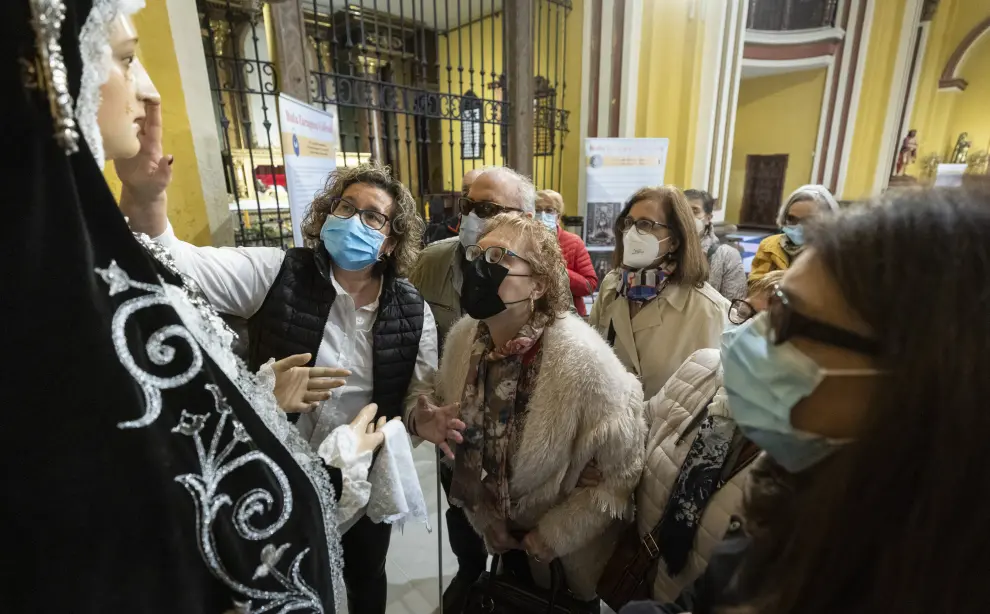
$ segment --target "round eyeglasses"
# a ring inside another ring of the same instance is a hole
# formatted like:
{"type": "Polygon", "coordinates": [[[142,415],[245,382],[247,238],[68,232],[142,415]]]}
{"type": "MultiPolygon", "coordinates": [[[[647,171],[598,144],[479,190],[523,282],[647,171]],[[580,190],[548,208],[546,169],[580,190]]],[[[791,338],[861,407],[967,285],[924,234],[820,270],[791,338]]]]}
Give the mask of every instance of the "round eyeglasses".
{"type": "Polygon", "coordinates": [[[500,264],[506,255],[516,258],[528,264],[531,264],[527,259],[504,247],[498,246],[491,246],[487,248],[483,248],[477,245],[470,245],[465,250],[465,256],[468,261],[473,262],[484,254],[485,261],[491,264],[500,264]]]}
{"type": "Polygon", "coordinates": [[[337,198],[333,203],[329,212],[337,218],[348,219],[359,213],[359,218],[364,225],[374,230],[381,230],[390,221],[389,217],[376,210],[366,209],[359,209],[351,202],[343,198],[337,198]]]}
{"type": "Polygon", "coordinates": [[[656,222],[646,219],[635,219],[627,216],[620,219],[619,224],[620,231],[624,233],[635,227],[638,233],[646,235],[651,234],[658,229],[665,229],[670,230],[671,226],[660,222],[656,222]]]}

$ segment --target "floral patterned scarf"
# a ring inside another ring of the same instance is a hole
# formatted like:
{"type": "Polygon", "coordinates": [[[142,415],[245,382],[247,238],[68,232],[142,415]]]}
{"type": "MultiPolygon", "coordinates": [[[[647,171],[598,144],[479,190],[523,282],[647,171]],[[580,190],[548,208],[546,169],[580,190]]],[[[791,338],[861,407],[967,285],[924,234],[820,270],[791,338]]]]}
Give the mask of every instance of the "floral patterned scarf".
{"type": "Polygon", "coordinates": [[[484,322],[480,322],[472,351],[461,404],[461,420],[466,424],[463,443],[457,445],[450,499],[456,505],[472,510],[482,506],[492,509],[503,519],[509,519],[511,506],[509,491],[509,456],[520,419],[525,411],[534,386],[542,357],[542,329],[529,324],[523,326],[515,337],[500,348],[495,348],[489,329],[484,322]]]}

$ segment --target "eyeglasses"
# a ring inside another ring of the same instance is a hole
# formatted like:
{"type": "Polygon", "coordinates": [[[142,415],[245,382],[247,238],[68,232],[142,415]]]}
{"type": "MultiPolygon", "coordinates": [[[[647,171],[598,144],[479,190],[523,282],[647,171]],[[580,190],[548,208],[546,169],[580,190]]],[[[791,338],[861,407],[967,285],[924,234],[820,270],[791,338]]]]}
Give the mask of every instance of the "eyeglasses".
{"type": "Polygon", "coordinates": [[[374,230],[380,230],[390,221],[389,217],[376,210],[364,209],[357,208],[354,204],[347,200],[342,198],[336,198],[331,206],[330,213],[338,218],[344,219],[348,219],[352,217],[356,214],[360,214],[360,220],[366,226],[374,230]]]}
{"type": "Polygon", "coordinates": [[[731,302],[728,317],[730,322],[737,325],[740,325],[755,316],[758,312],[750,303],[742,299],[735,299],[731,302]]]}
{"type": "MultiPolygon", "coordinates": [[[[516,258],[532,266],[530,262],[525,258],[506,248],[499,246],[491,246],[487,248],[483,248],[477,245],[470,245],[465,250],[465,256],[467,261],[472,262],[484,255],[486,261],[491,264],[500,264],[506,255],[516,258]]],[[[516,275],[519,276],[529,276],[527,275],[516,275]]]]}
{"type": "Polygon", "coordinates": [[[619,219],[619,229],[624,233],[635,227],[640,234],[652,234],[655,230],[660,228],[670,230],[671,226],[663,223],[657,222],[647,219],[635,219],[627,216],[619,219]]]}
{"type": "Polygon", "coordinates": [[[486,219],[504,213],[521,213],[521,210],[509,208],[499,204],[489,201],[475,201],[466,197],[461,197],[459,200],[459,207],[462,214],[466,216],[473,212],[481,219],[486,219]]]}
{"type": "MultiPolygon", "coordinates": [[[[864,337],[856,333],[830,325],[808,317],[796,311],[786,293],[779,285],[775,285],[768,300],[769,331],[768,340],[775,345],[779,345],[797,336],[871,356],[880,355],[880,346],[875,340],[864,337]]],[[[734,323],[741,324],[755,315],[756,311],[749,303],[736,299],[730,308],[729,319],[734,323]],[[733,319],[733,309],[736,309],[736,319],[733,319]],[[746,317],[738,321],[744,314],[746,317]]]]}

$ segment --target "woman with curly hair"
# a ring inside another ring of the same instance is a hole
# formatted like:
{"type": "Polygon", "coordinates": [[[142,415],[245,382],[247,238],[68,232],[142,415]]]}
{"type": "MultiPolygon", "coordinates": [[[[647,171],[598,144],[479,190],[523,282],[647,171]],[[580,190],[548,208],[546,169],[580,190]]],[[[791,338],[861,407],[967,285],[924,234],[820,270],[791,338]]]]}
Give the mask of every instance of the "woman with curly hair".
{"type": "MultiPolygon", "coordinates": [[[[274,247],[215,248],[194,246],[178,239],[167,220],[167,206],[159,201],[130,205],[126,211],[134,231],[145,232],[170,250],[179,269],[197,282],[216,310],[248,319],[248,367],[255,370],[268,361],[293,356],[310,371],[302,405],[284,409],[302,411],[297,427],[314,450],[340,425],[349,423],[369,403],[377,404],[378,416],[389,419],[403,416],[421,394],[432,393],[437,360],[437,333],[433,315],[419,293],[405,278],[418,257],[423,227],[409,191],[383,166],[373,163],[332,171],[322,194],[316,197],[301,227],[308,246],[284,250],[274,247]]],[[[384,567],[392,526],[373,523],[364,515],[343,535],[345,579],[351,612],[384,613],[387,583],[384,567]]]]}
{"type": "MultiPolygon", "coordinates": [[[[490,219],[477,245],[468,245],[462,304],[468,315],[452,327],[445,344],[436,394],[439,403],[460,403],[460,424],[449,432],[450,445],[456,444],[450,500],[464,509],[477,534],[482,535],[490,552],[504,554],[503,567],[518,575],[543,578],[552,559],[561,558],[570,589],[583,599],[594,599],[596,583],[623,522],[632,520],[632,495],[641,472],[645,430],[642,414],[642,389],[635,377],[628,373],[602,338],[578,316],[568,313],[571,296],[556,236],[541,222],[525,216],[503,214],[490,219]],[[602,477],[594,486],[579,485],[579,475],[593,459],[602,477]]],[[[409,427],[431,440],[432,424],[423,424],[420,413],[409,427]]]]}

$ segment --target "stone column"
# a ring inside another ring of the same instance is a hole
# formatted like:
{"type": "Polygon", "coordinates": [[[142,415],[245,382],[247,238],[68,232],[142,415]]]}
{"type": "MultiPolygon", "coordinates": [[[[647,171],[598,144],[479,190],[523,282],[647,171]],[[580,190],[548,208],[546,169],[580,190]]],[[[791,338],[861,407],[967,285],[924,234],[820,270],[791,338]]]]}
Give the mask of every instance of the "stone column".
{"type": "Polygon", "coordinates": [[[506,26],[505,46],[507,58],[506,74],[507,80],[507,96],[510,112],[508,117],[509,123],[508,165],[523,175],[532,176],[533,168],[534,113],[533,16],[533,2],[529,0],[506,0],[504,15],[506,26]]]}

